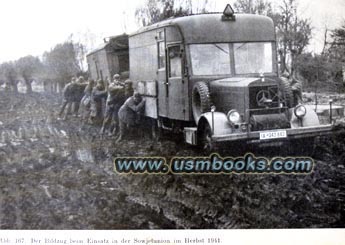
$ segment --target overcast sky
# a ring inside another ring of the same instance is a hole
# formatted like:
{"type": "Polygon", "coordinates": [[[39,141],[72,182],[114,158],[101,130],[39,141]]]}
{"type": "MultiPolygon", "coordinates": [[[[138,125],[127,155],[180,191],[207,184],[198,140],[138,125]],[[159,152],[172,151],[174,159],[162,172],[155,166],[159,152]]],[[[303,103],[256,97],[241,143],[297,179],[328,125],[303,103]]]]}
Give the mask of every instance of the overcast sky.
{"type": "MultiPolygon", "coordinates": [[[[40,0],[0,0],[0,62],[17,59],[30,54],[36,56],[41,56],[44,51],[48,51],[57,44],[65,41],[73,33],[73,39],[82,39],[87,34],[94,43],[88,45],[94,45],[102,43],[101,38],[114,35],[121,34],[125,32],[130,33],[134,31],[138,28],[134,15],[135,9],[145,3],[145,0],[40,0]]],[[[299,9],[303,16],[311,19],[314,28],[313,32],[314,38],[309,48],[312,51],[319,52],[322,46],[323,40],[322,34],[326,24],[328,28],[339,27],[343,20],[345,22],[345,0],[299,0],[299,9]]],[[[227,3],[231,4],[236,0],[209,0],[209,5],[210,11],[222,11],[227,3]]],[[[272,0],[276,6],[282,0],[272,0]]],[[[193,4],[197,4],[198,0],[193,0],[193,4]]]]}

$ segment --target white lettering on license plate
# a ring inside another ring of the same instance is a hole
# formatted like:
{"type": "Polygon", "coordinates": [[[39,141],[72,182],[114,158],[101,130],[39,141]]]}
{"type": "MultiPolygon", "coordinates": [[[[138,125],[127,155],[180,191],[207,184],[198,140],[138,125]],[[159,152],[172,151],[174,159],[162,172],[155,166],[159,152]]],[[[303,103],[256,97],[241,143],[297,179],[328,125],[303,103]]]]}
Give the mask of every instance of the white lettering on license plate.
{"type": "Polygon", "coordinates": [[[260,132],[260,140],[271,139],[281,138],[285,138],[287,137],[286,130],[281,130],[277,131],[272,131],[264,132],[260,132]]]}

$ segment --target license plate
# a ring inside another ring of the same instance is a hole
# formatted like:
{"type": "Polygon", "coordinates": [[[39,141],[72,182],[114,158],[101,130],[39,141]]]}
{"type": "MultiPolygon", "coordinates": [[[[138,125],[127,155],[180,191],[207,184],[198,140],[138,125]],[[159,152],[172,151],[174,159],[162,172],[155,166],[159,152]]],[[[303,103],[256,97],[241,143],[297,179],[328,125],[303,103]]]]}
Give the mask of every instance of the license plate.
{"type": "Polygon", "coordinates": [[[264,132],[260,132],[260,140],[270,139],[285,138],[287,137],[286,130],[278,130],[276,131],[270,131],[264,132]]]}

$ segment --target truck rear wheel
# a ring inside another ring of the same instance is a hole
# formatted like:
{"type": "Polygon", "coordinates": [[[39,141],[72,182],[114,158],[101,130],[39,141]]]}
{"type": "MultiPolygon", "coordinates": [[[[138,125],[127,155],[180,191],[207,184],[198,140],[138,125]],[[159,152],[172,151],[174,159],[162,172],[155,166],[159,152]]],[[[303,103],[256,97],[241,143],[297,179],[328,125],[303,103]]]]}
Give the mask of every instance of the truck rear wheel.
{"type": "Polygon", "coordinates": [[[196,123],[197,125],[201,115],[206,112],[210,111],[211,102],[210,101],[209,89],[206,83],[204,82],[198,82],[194,85],[192,93],[192,106],[193,116],[196,123]]]}

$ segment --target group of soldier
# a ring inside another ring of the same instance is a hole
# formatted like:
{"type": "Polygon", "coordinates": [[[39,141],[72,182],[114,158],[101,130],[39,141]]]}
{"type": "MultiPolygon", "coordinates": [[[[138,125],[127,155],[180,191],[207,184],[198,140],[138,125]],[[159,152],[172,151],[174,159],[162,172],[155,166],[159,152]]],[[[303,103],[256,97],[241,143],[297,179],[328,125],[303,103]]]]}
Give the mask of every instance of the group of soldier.
{"type": "Polygon", "coordinates": [[[87,81],[81,76],[78,78],[73,77],[71,82],[67,83],[63,91],[63,103],[59,113],[59,118],[63,117],[65,121],[69,114],[73,114],[77,117],[81,114],[82,122],[82,127],[86,124],[101,125],[100,133],[102,136],[106,134],[109,136],[117,136],[116,142],[122,141],[125,137],[129,129],[133,129],[138,125],[144,109],[145,100],[138,92],[134,91],[132,81],[128,79],[123,82],[119,74],[115,74],[112,81],[108,82],[100,79],[95,82],[92,78],[87,81]]]}

